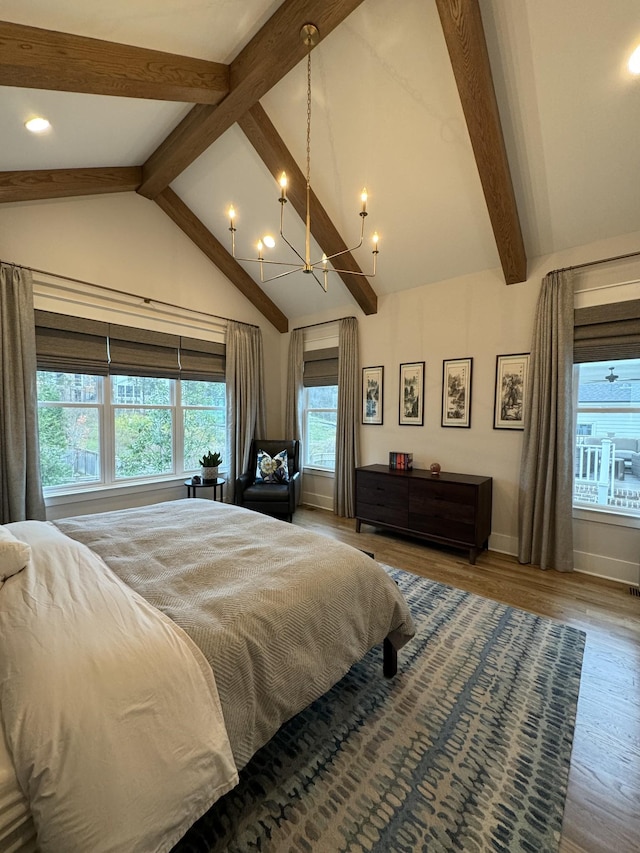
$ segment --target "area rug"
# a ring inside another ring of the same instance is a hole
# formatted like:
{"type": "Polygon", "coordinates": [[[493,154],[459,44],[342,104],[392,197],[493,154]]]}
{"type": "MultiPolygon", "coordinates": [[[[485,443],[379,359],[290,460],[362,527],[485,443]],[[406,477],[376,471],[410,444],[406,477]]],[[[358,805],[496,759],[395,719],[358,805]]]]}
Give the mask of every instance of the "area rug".
{"type": "Polygon", "coordinates": [[[381,649],[374,649],[325,695],[287,723],[241,773],[240,784],[208,811],[179,843],[172,853],[244,853],[261,850],[270,853],[414,853],[418,851],[498,851],[503,853],[557,851],[559,846],[585,639],[581,631],[396,569],[387,569],[405,594],[416,622],[417,635],[399,654],[399,672],[393,680],[383,679],[381,649]]]}

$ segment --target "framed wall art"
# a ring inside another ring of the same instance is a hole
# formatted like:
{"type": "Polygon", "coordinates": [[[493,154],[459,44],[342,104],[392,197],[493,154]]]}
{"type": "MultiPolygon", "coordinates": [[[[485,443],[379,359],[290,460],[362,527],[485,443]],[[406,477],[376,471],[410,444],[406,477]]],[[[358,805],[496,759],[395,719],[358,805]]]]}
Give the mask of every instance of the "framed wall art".
{"type": "Polygon", "coordinates": [[[384,366],[376,366],[362,368],[362,424],[382,425],[383,421],[383,386],[384,366]]]}
{"type": "Polygon", "coordinates": [[[527,395],[529,360],[529,354],[511,354],[509,355],[497,355],[496,360],[496,371],[494,413],[494,429],[506,429],[523,430],[527,395]]]}
{"type": "Polygon", "coordinates": [[[413,425],[422,426],[424,421],[424,380],[425,362],[400,363],[399,401],[399,425],[413,425]]]}
{"type": "Polygon", "coordinates": [[[442,427],[450,427],[469,428],[471,421],[471,401],[472,357],[463,359],[449,360],[443,360],[442,418],[441,423],[442,427]]]}

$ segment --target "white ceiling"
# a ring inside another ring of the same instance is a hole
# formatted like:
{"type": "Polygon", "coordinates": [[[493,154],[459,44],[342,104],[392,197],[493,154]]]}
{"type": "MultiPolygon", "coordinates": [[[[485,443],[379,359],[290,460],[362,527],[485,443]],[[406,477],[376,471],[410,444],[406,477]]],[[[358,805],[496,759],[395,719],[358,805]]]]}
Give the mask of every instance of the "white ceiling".
{"type": "MultiPolygon", "coordinates": [[[[370,193],[368,225],[380,233],[379,274],[370,282],[379,295],[501,266],[435,3],[422,0],[366,0],[313,51],[311,185],[348,245],[358,241],[360,189],[365,185],[370,193]]],[[[640,41],[640,2],[629,0],[479,0],[527,256],[531,258],[640,229],[640,144],[640,77],[633,78],[626,69],[627,58],[640,41]]],[[[0,170],[141,165],[189,110],[190,105],[58,92],[0,87],[0,170]],[[23,122],[35,113],[47,116],[54,129],[39,138],[25,133],[23,122]]],[[[81,0],[3,0],[0,15],[3,20],[229,63],[281,3],[264,0],[114,0],[98,6],[81,0]]],[[[256,238],[278,227],[278,187],[238,127],[234,125],[170,185],[223,244],[228,246],[227,209],[232,201],[238,210],[237,251],[252,254],[256,238]]],[[[261,102],[301,169],[305,169],[306,70],[304,61],[295,67],[261,102]]],[[[289,318],[354,303],[342,281],[333,276],[326,296],[311,278],[299,274],[263,287],[289,318]]],[[[295,244],[304,244],[303,228],[292,210],[285,226],[295,244]]],[[[363,270],[369,270],[371,257],[364,247],[354,254],[363,270]]]]}

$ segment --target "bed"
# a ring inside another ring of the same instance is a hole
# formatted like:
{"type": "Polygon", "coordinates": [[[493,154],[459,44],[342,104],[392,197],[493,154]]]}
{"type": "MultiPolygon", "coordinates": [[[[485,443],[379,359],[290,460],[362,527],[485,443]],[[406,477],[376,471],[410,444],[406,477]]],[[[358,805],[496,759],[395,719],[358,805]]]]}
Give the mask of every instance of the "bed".
{"type": "Polygon", "coordinates": [[[0,584],[0,700],[4,741],[0,738],[0,853],[34,849],[34,827],[41,851],[169,851],[197,818],[237,782],[237,773],[280,726],[337,682],[372,646],[382,643],[394,653],[413,636],[414,628],[406,603],[389,575],[372,558],[339,542],[239,507],[201,499],[186,499],[152,506],[46,522],[20,522],[4,526],[5,532],[31,550],[25,567],[0,584]]]}

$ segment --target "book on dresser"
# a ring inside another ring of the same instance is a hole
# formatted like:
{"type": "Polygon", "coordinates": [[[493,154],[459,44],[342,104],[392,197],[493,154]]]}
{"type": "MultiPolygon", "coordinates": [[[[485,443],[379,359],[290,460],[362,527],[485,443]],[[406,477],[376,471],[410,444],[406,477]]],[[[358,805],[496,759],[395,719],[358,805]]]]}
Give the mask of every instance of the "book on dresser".
{"type": "Polygon", "coordinates": [[[492,499],[492,477],[443,472],[436,476],[424,469],[392,469],[385,465],[375,464],[356,468],[356,531],[360,532],[362,523],[379,526],[442,544],[468,550],[470,563],[474,564],[479,553],[488,547],[488,541],[491,530],[492,499]]]}

